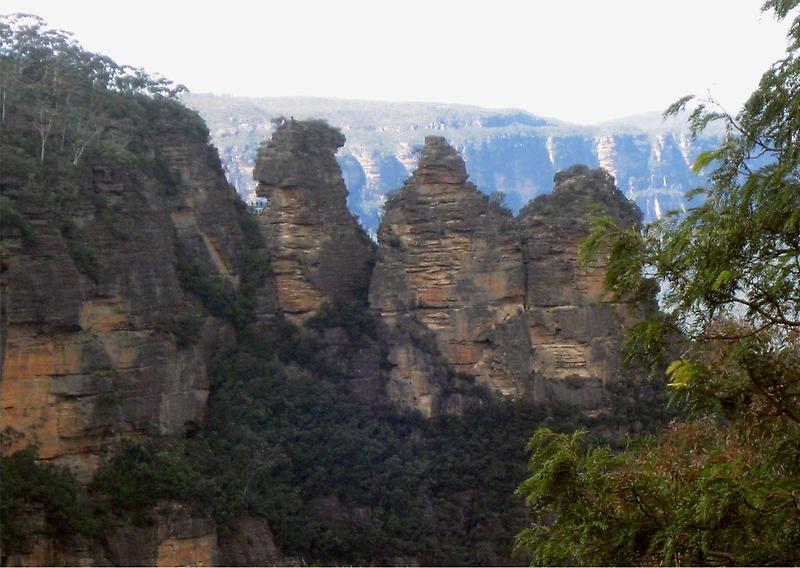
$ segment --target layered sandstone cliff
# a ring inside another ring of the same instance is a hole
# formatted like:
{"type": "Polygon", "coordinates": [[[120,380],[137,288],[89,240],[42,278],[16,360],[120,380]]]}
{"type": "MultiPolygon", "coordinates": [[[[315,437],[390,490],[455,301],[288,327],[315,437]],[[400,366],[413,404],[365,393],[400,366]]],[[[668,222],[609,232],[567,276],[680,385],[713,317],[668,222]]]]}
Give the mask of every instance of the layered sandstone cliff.
{"type": "Polygon", "coordinates": [[[282,120],[270,140],[260,149],[254,174],[259,183],[256,193],[269,202],[260,219],[270,254],[276,282],[279,307],[292,322],[301,322],[312,316],[325,301],[348,300],[365,293],[368,286],[374,255],[374,245],[346,207],[347,189],[334,154],[345,142],[343,134],[321,121],[296,121],[282,120]]]}
{"type": "MultiPolygon", "coordinates": [[[[441,137],[428,137],[420,154],[418,168],[394,197],[388,202],[378,236],[381,245],[370,291],[370,304],[390,327],[396,328],[411,319],[434,333],[438,349],[455,372],[472,377],[478,384],[517,397],[528,363],[516,360],[517,351],[528,352],[527,345],[520,350],[512,346],[519,318],[524,309],[525,289],[522,255],[511,213],[490,200],[468,181],[464,161],[441,137]]],[[[431,375],[429,357],[414,341],[401,341],[391,346],[390,361],[393,365],[389,387],[391,399],[421,410],[426,416],[437,412],[444,386],[431,375]]]]}
{"type": "Polygon", "coordinates": [[[268,566],[289,564],[293,560],[281,557],[271,531],[263,519],[250,516],[235,517],[220,528],[210,517],[193,513],[190,505],[172,501],[159,503],[147,524],[139,525],[129,522],[106,528],[102,546],[81,536],[47,535],[44,516],[40,517],[41,533],[23,543],[15,550],[2,556],[3,566],[196,566],[268,566]]]}
{"type": "Polygon", "coordinates": [[[586,269],[576,264],[579,245],[588,236],[591,217],[599,206],[623,226],[639,223],[640,213],[618,190],[609,174],[579,165],[556,175],[554,193],[531,202],[517,219],[469,184],[463,160],[441,137],[428,137],[421,151],[417,170],[388,202],[378,235],[380,247],[370,291],[370,304],[390,327],[399,332],[390,349],[391,377],[387,388],[391,399],[428,415],[460,409],[452,400],[452,374],[498,395],[537,401],[565,400],[593,410],[606,405],[604,384],[619,372],[620,343],[625,327],[635,316],[631,306],[611,302],[602,293],[603,266],[586,269]],[[427,332],[434,338],[428,344],[418,339],[427,332]],[[442,359],[452,373],[441,372],[442,359]]]}
{"type": "Polygon", "coordinates": [[[526,321],[533,350],[533,363],[526,394],[535,401],[564,400],[588,408],[600,408],[608,403],[605,384],[619,376],[621,359],[621,343],[626,330],[640,314],[638,306],[613,300],[603,289],[604,265],[602,261],[581,267],[577,261],[579,247],[589,234],[592,216],[606,214],[622,228],[641,223],[641,211],[615,187],[614,178],[603,169],[591,170],[585,166],[574,166],[555,175],[553,194],[540,196],[524,207],[517,219],[526,271],[526,321]]]}
{"type": "MultiPolygon", "coordinates": [[[[8,431],[6,452],[36,442],[40,458],[71,464],[84,479],[95,469],[105,449],[122,440],[153,434],[186,433],[203,421],[209,388],[206,368],[211,353],[221,337],[232,337],[231,326],[206,314],[197,296],[184,289],[180,267],[202,273],[222,290],[234,291],[241,280],[247,248],[240,221],[244,212],[232,188],[226,182],[214,149],[208,145],[199,118],[182,108],[173,117],[154,117],[150,123],[139,125],[136,163],[110,155],[69,171],[52,185],[35,180],[3,179],[3,203],[25,217],[27,232],[7,224],[2,228],[2,364],[0,429],[8,431]]],[[[270,311],[268,294],[262,297],[262,309],[270,311]]]]}

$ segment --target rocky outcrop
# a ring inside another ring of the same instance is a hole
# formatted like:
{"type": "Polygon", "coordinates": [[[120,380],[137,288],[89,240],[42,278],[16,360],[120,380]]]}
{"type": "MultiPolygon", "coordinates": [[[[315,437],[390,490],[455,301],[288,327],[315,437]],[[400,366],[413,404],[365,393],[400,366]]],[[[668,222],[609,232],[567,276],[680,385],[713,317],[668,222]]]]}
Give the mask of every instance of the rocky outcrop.
{"type": "MultiPolygon", "coordinates": [[[[243,209],[225,178],[214,149],[208,145],[199,118],[183,108],[173,120],[155,118],[141,129],[149,134],[138,141],[138,164],[110,157],[61,177],[57,190],[34,181],[3,180],[3,205],[15,208],[25,220],[25,229],[4,223],[2,243],[2,368],[0,429],[9,428],[22,434],[6,451],[38,442],[40,458],[70,464],[85,479],[97,465],[104,450],[118,441],[153,434],[186,433],[203,422],[209,388],[206,367],[212,351],[223,337],[233,337],[230,325],[204,314],[198,297],[186,290],[181,268],[193,267],[221,289],[233,290],[240,284],[247,249],[241,225],[243,209]]],[[[262,309],[270,311],[268,292],[262,295],[262,309]]]]}
{"type": "Polygon", "coordinates": [[[603,385],[619,371],[620,343],[624,327],[634,316],[631,306],[611,302],[602,293],[603,266],[588,270],[576,264],[578,248],[588,234],[591,216],[598,205],[623,226],[639,223],[641,213],[614,187],[613,178],[604,171],[577,166],[556,175],[554,194],[537,198],[514,220],[510,212],[483,195],[468,181],[463,159],[440,137],[427,137],[415,172],[388,202],[378,235],[380,246],[370,290],[370,305],[395,332],[388,361],[393,365],[388,388],[390,399],[430,416],[442,412],[458,412],[463,406],[463,393],[470,385],[486,388],[495,395],[540,401],[565,400],[588,409],[599,409],[606,403],[603,385]]]}
{"type": "Polygon", "coordinates": [[[261,518],[249,516],[244,516],[230,520],[219,532],[219,541],[220,565],[229,566],[266,566],[289,565],[287,559],[282,559],[276,545],[271,531],[265,520],[261,518]]]}
{"type": "Polygon", "coordinates": [[[112,565],[123,566],[220,566],[220,555],[216,525],[214,521],[204,516],[193,515],[188,507],[182,504],[173,502],[164,502],[156,508],[152,522],[145,526],[126,525],[110,531],[105,537],[105,547],[112,565]]]}
{"type": "MultiPolygon", "coordinates": [[[[419,167],[394,197],[388,202],[378,236],[381,246],[370,292],[370,304],[390,326],[397,327],[399,320],[410,318],[434,333],[438,350],[456,373],[473,377],[476,383],[506,395],[517,396],[529,364],[515,355],[530,351],[525,344],[521,350],[511,347],[524,308],[525,290],[523,259],[510,211],[491,201],[468,181],[464,161],[441,137],[428,137],[419,157],[419,167]]],[[[389,387],[393,399],[420,409],[426,416],[435,413],[443,390],[429,379],[428,358],[413,342],[401,342],[391,348],[390,361],[394,366],[389,387]]]]}
{"type": "Polygon", "coordinates": [[[637,316],[639,308],[628,303],[613,301],[603,290],[604,265],[601,261],[589,267],[577,265],[577,254],[582,241],[589,235],[591,218],[595,214],[607,215],[623,228],[641,223],[641,211],[615,187],[613,177],[602,169],[591,170],[585,166],[574,166],[555,175],[553,193],[536,198],[521,211],[518,222],[526,271],[526,319],[533,348],[533,362],[531,379],[526,395],[536,401],[564,400],[586,408],[599,408],[608,403],[604,383],[614,379],[620,370],[621,349],[620,344],[626,329],[637,316]]]}
{"type": "Polygon", "coordinates": [[[53,535],[45,531],[44,513],[41,517],[43,527],[33,527],[31,536],[21,543],[15,543],[18,549],[1,557],[4,566],[220,566],[220,546],[218,542],[216,523],[208,517],[193,515],[188,507],[176,502],[162,502],[155,510],[151,521],[143,526],[127,523],[123,525],[106,527],[102,543],[75,536],[53,535]]]}
{"type": "Polygon", "coordinates": [[[347,190],[335,157],[336,152],[344,143],[344,135],[321,121],[296,121],[282,120],[272,137],[260,150],[254,174],[258,181],[257,194],[267,199],[268,204],[260,219],[271,257],[276,282],[279,307],[291,321],[301,322],[312,316],[325,301],[350,300],[367,292],[375,247],[346,206],[347,190]]]}

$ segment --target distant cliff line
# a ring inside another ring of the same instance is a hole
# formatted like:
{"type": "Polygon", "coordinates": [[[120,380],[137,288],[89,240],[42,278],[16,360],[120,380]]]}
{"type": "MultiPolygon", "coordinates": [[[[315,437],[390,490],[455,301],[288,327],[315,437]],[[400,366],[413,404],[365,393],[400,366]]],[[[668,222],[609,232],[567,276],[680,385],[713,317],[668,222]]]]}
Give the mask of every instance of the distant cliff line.
{"type": "Polygon", "coordinates": [[[434,103],[389,103],[316,98],[253,98],[188,94],[183,100],[203,115],[226,168],[228,179],[246,201],[256,198],[252,172],[259,143],[271,135],[274,117],[284,116],[298,119],[321,118],[347,135],[347,141],[337,156],[349,191],[348,206],[371,235],[376,233],[386,195],[400,186],[416,166],[416,153],[427,135],[443,135],[465,158],[472,179],[483,193],[503,192],[508,206],[516,213],[532,198],[550,192],[554,174],[576,163],[607,169],[614,176],[620,189],[641,208],[647,222],[671,210],[690,206],[683,194],[702,182],[689,167],[700,152],[717,146],[721,133],[713,130],[694,140],[681,117],[664,121],[659,113],[640,115],[590,126],[576,125],[514,109],[498,110],[434,103]]]}

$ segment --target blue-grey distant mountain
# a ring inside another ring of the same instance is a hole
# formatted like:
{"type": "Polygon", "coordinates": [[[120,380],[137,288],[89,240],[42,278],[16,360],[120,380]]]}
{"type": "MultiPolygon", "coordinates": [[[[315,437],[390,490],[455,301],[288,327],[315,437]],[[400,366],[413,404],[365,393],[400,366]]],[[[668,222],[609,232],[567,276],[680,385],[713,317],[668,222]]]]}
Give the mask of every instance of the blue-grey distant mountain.
{"type": "Polygon", "coordinates": [[[465,158],[471,180],[485,193],[504,192],[507,205],[516,212],[533,197],[551,191],[555,172],[577,163],[603,167],[615,176],[619,188],[642,209],[648,221],[669,210],[687,207],[684,192],[703,182],[689,168],[698,153],[719,144],[720,132],[711,132],[692,140],[682,119],[663,120],[658,112],[590,126],[580,126],[514,109],[499,110],[459,105],[428,103],[397,103],[316,98],[254,98],[193,94],[184,97],[185,104],[198,110],[207,122],[231,181],[245,200],[254,199],[253,166],[258,145],[272,134],[274,118],[281,117],[301,119],[320,118],[341,129],[348,141],[338,156],[350,194],[347,203],[366,228],[374,235],[386,193],[400,186],[415,166],[415,150],[428,134],[444,135],[465,158]]]}

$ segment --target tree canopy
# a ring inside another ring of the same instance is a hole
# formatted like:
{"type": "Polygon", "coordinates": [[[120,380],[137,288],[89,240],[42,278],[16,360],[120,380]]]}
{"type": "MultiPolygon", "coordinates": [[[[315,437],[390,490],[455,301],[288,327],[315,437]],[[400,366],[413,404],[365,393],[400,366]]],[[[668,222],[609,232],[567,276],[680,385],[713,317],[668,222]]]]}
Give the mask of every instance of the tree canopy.
{"type": "Polygon", "coordinates": [[[800,560],[800,239],[800,16],[796,15],[797,0],[769,0],[762,8],[784,19],[794,14],[786,56],[769,68],[739,114],[730,115],[714,101],[683,97],[664,113],[672,116],[691,105],[690,126],[695,137],[710,124],[721,121],[727,134],[719,147],[698,156],[694,170],[710,170],[708,186],[693,191],[705,194],[704,203],[682,215],[675,211],[642,229],[620,230],[609,218],[599,217],[580,254],[585,263],[601,255],[609,257],[605,285],[620,298],[635,298],[660,284],[662,311],[637,326],[629,338],[630,356],[646,359],[654,374],[667,372],[672,399],[686,404],[687,419],[661,435],[616,454],[586,445],[581,435],[566,436],[539,430],[529,442],[531,477],[518,488],[531,508],[532,525],[518,536],[518,546],[529,550],[534,563],[625,564],[797,564],[800,560]]]}
{"type": "Polygon", "coordinates": [[[161,98],[174,98],[187,89],[162,77],[149,75],[143,69],[117,63],[107,56],[87,51],[67,32],[51,29],[38,15],[12,14],[0,17],[0,143],[4,145],[3,159],[0,163],[0,173],[14,175],[33,171],[36,165],[41,167],[51,154],[66,159],[75,167],[88,147],[96,142],[111,125],[115,116],[114,95],[136,95],[161,98]],[[21,147],[34,151],[35,140],[35,160],[19,152],[21,147]]]}

